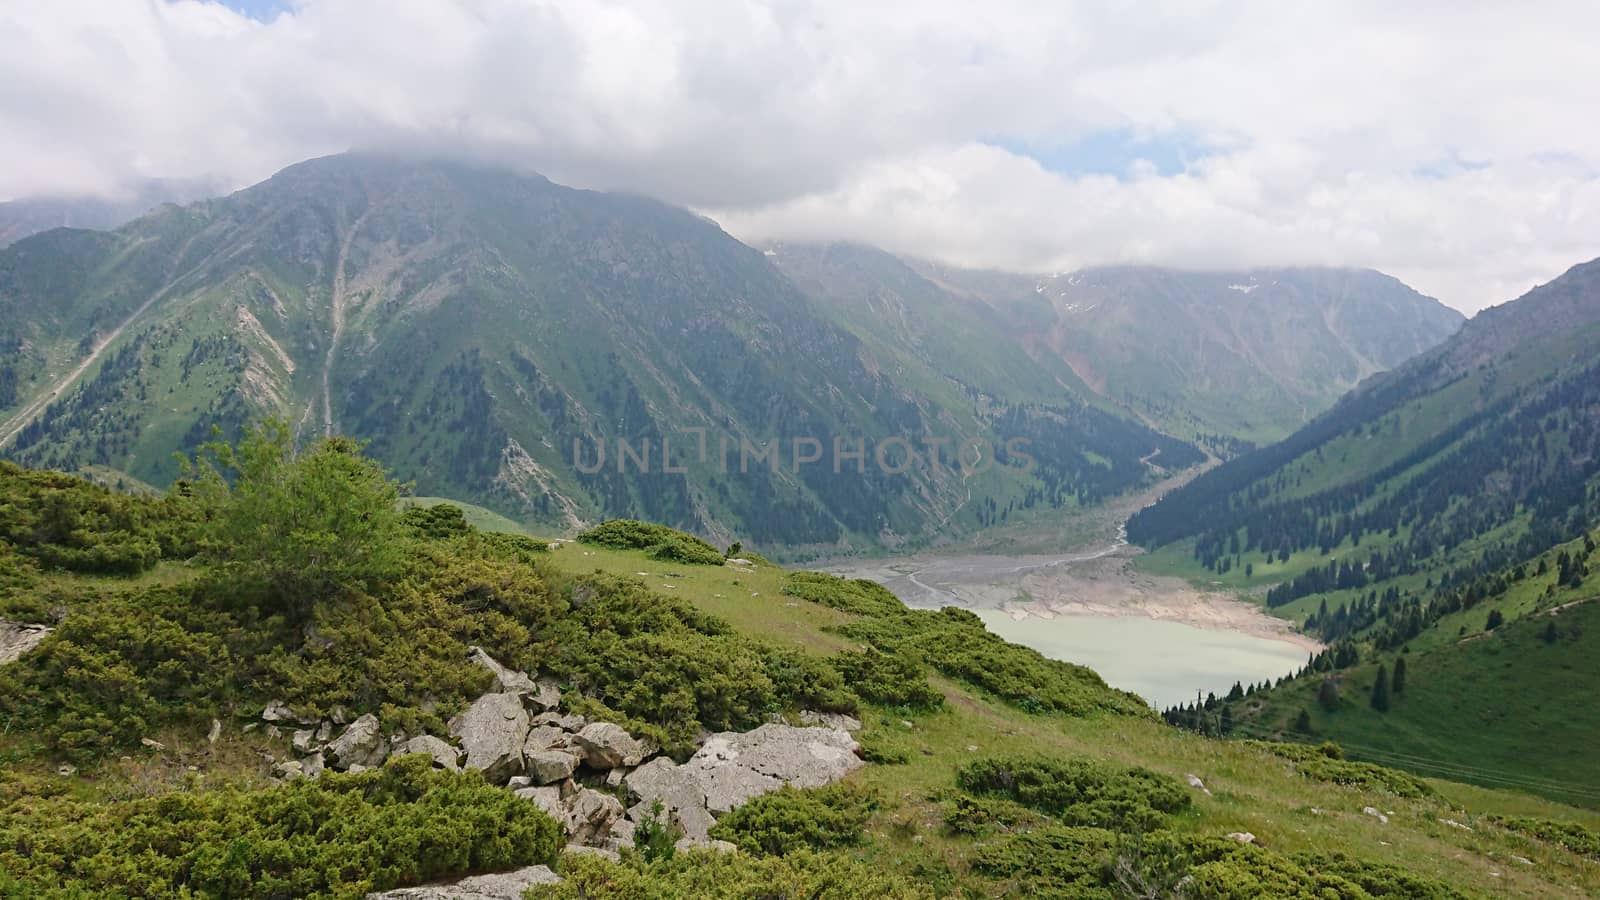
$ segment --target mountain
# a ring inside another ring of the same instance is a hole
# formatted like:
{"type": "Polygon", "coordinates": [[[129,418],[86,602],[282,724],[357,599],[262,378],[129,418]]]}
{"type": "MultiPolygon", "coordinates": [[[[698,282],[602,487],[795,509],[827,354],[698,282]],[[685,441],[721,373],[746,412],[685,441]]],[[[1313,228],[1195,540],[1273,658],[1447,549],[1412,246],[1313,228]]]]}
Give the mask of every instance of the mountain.
{"type": "Polygon", "coordinates": [[[980,300],[997,311],[1011,338],[1033,358],[1053,365],[1068,364],[1083,383],[1170,434],[1257,443],[1280,439],[1319,414],[1363,378],[1395,366],[1443,341],[1461,325],[1462,315],[1389,276],[1371,270],[1328,268],[1257,269],[1235,272],[1199,272],[1136,266],[1100,268],[1036,277],[917,264],[927,279],[951,292],[980,300]]]}
{"type": "Polygon", "coordinates": [[[147,179],[138,182],[122,193],[109,196],[86,195],[78,196],[30,196],[0,203],[0,249],[21,239],[53,228],[64,227],[104,230],[115,229],[166,203],[183,204],[221,193],[217,184],[204,180],[181,180],[147,179]]]}
{"type": "MultiPolygon", "coordinates": [[[[1568,797],[1580,789],[1600,724],[1587,712],[1594,644],[1595,526],[1600,520],[1600,260],[1580,265],[1517,300],[1481,313],[1437,349],[1367,381],[1318,419],[1282,442],[1216,467],[1129,519],[1128,537],[1153,551],[1141,564],[1264,597],[1268,606],[1334,646],[1300,676],[1223,707],[1248,731],[1347,740],[1372,760],[1568,797]],[[1405,657],[1412,679],[1404,698],[1367,710],[1379,668],[1405,657]]],[[[1173,710],[1168,717],[1186,723],[1190,710],[1173,710]]]]}
{"type": "Polygon", "coordinates": [[[966,393],[907,376],[897,362],[828,318],[765,257],[696,215],[645,198],[568,189],[547,181],[447,163],[343,155],[303,163],[230,197],[161,210],[110,233],[59,228],[0,251],[0,416],[0,447],[20,463],[74,470],[102,466],[157,485],[176,474],[171,455],[263,415],[286,416],[302,434],[341,431],[371,439],[371,451],[426,495],[457,498],[561,530],[609,516],[644,517],[725,541],[738,537],[767,547],[891,545],[988,524],[1018,511],[1089,503],[1148,481],[1150,454],[1177,468],[1202,459],[1197,449],[1065,391],[1012,394],[1012,384],[966,393]]]}

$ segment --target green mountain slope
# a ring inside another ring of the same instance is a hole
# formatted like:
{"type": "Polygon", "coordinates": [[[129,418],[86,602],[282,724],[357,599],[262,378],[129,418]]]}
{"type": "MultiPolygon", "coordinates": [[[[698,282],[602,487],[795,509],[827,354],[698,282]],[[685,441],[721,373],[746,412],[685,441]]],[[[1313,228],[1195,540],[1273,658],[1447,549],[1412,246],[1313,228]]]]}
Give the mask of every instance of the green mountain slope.
{"type": "Polygon", "coordinates": [[[1371,270],[1324,268],[1263,269],[1235,272],[1194,272],[1146,267],[1113,267],[1034,277],[923,266],[926,276],[951,290],[981,299],[1001,313],[1012,336],[1034,359],[1069,365],[1083,381],[1112,400],[1173,434],[1222,438],[1258,443],[1282,438],[1324,410],[1361,379],[1397,365],[1444,340],[1460,326],[1462,315],[1388,276],[1371,270]]]}
{"type": "Polygon", "coordinates": [[[1334,645],[1309,670],[1281,685],[1213,706],[1197,721],[1191,708],[1167,713],[1178,724],[1230,721],[1244,732],[1333,737],[1375,760],[1494,784],[1510,783],[1591,802],[1583,783],[1600,725],[1587,711],[1594,673],[1584,660],[1593,652],[1594,532],[1600,513],[1600,263],[1591,261],[1516,300],[1481,314],[1441,347],[1360,386],[1325,415],[1284,441],[1216,468],[1131,518],[1129,538],[1154,550],[1141,564],[1263,597],[1270,608],[1334,645]],[[1407,660],[1407,690],[1384,711],[1369,706],[1380,663],[1390,671],[1401,657],[1407,660]]]}
{"type": "Polygon", "coordinates": [[[1019,508],[1086,504],[1145,482],[1151,470],[1139,460],[1158,450],[1177,467],[1201,459],[1193,448],[1065,394],[1040,403],[1000,377],[983,402],[904,375],[887,356],[828,319],[765,258],[698,216],[644,198],[571,190],[549,182],[448,164],[343,155],[304,163],[231,197],[160,211],[110,234],[57,229],[0,251],[0,447],[16,461],[71,470],[100,465],[160,485],[174,474],[171,454],[263,414],[286,416],[304,435],[343,430],[370,438],[372,451],[426,495],[455,497],[560,531],[607,516],[649,517],[726,542],[736,537],[768,547],[891,545],[971,529],[1019,508]],[[973,473],[954,463],[958,448],[1006,447],[1011,439],[1028,440],[1036,466],[1014,453],[973,473]],[[902,468],[910,451],[924,463],[902,468]]]}

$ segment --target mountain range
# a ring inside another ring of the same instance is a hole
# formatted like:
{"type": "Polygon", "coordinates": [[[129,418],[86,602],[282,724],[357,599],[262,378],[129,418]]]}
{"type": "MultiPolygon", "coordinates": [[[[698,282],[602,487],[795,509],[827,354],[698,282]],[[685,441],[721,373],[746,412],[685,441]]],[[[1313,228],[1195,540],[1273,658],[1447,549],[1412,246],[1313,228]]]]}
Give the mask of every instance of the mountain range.
{"type": "Polygon", "coordinates": [[[420,494],[475,502],[524,521],[567,530],[612,514],[649,518],[717,539],[821,550],[927,541],[1047,509],[1088,505],[1176,470],[1283,432],[1331,403],[1337,388],[1443,340],[1459,316],[1381,274],[1331,269],[1205,275],[1148,269],[1096,270],[1053,279],[948,270],[854,246],[745,247],[703,217],[641,197],[569,189],[547,181],[449,163],[346,154],[302,163],[233,196],[159,209],[111,231],[52,229],[0,250],[0,451],[20,462],[162,485],[178,472],[172,455],[264,415],[287,417],[304,434],[339,431],[359,436],[420,494]]]}

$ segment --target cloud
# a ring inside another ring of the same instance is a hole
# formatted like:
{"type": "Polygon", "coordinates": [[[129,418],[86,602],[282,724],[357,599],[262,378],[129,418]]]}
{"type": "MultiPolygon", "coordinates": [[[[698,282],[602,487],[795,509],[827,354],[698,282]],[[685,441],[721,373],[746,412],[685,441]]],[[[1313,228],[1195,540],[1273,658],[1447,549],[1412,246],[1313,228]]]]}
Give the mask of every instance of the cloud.
{"type": "Polygon", "coordinates": [[[748,241],[850,238],[959,264],[1044,271],[1128,260],[1195,267],[1322,263],[1378,266],[1465,310],[1504,300],[1600,250],[1600,121],[1593,116],[1593,85],[1600,83],[1600,12],[1590,3],[1152,3],[1131,14],[1101,3],[805,0],[550,1],[532,0],[249,0],[244,12],[195,0],[58,0],[0,7],[0,196],[112,190],[139,178],[220,175],[241,186],[299,159],[354,147],[410,147],[495,161],[576,185],[642,191],[702,210],[748,241]]]}

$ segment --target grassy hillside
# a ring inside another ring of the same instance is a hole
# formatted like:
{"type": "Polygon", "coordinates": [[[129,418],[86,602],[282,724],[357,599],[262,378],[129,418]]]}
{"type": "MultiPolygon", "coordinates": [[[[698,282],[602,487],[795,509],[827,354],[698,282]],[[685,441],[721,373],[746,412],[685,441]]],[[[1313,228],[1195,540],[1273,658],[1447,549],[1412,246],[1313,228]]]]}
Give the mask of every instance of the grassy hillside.
{"type": "MultiPolygon", "coordinates": [[[[600,537],[547,551],[541,542],[482,535],[441,507],[387,520],[382,492],[336,443],[313,452],[270,483],[301,484],[347,552],[335,561],[347,578],[312,592],[309,606],[284,606],[282,591],[315,583],[300,566],[281,572],[218,541],[237,524],[254,536],[275,493],[214,486],[160,499],[121,496],[69,479],[0,468],[0,578],[8,579],[0,616],[59,623],[41,646],[0,672],[5,770],[0,776],[0,896],[45,896],[77,886],[96,896],[128,895],[135,874],[153,898],[232,876],[231,896],[259,896],[287,853],[308,860],[296,895],[341,897],[479,866],[511,866],[553,856],[535,813],[519,806],[519,842],[498,842],[468,810],[494,801],[474,776],[427,775],[393,767],[308,789],[272,785],[263,753],[286,753],[285,739],[242,729],[271,698],[301,709],[378,713],[388,727],[425,728],[486,687],[487,673],[465,660],[467,642],[564,682],[564,706],[623,722],[672,745],[700,727],[742,727],[810,707],[856,711],[870,764],[846,783],[854,789],[758,807],[803,845],[764,851],[759,842],[732,858],[559,860],[569,882],[543,896],[662,896],[670,885],[702,897],[733,884],[761,884],[773,897],[1122,896],[1187,877],[1190,896],[1570,896],[1600,891],[1600,864],[1576,838],[1600,831],[1600,815],[1529,795],[1406,776],[1264,745],[1212,740],[1170,728],[1088,671],[994,640],[959,614],[908,611],[874,585],[790,572],[751,558],[748,565],[677,562],[672,533],[621,522],[600,537]],[[198,828],[177,844],[204,866],[136,865],[132,840],[172,840],[151,810],[183,807],[198,828]],[[418,846],[411,803],[428,803],[436,822],[459,821],[429,867],[380,868],[388,846],[418,846]],[[288,802],[333,805],[373,826],[364,836],[345,829],[282,832],[288,802]],[[36,849],[95,846],[94,868],[36,849]],[[228,856],[205,840],[239,835],[228,856]],[[339,512],[364,502],[372,514],[352,521],[339,512]],[[215,744],[205,738],[211,716],[224,723],[215,744]],[[1256,837],[1248,847],[1224,836],[1247,831],[1256,837]],[[228,796],[233,817],[214,818],[228,796]]],[[[766,833],[749,817],[724,833],[741,840],[766,833]]]]}

